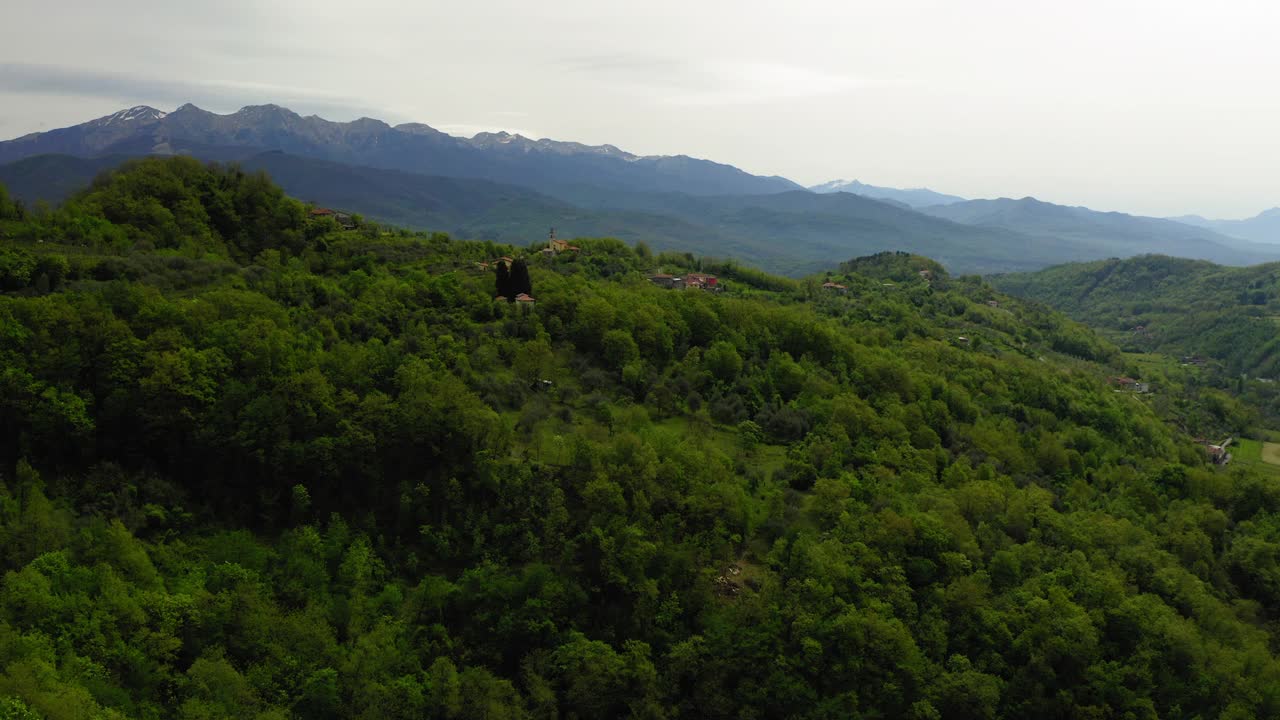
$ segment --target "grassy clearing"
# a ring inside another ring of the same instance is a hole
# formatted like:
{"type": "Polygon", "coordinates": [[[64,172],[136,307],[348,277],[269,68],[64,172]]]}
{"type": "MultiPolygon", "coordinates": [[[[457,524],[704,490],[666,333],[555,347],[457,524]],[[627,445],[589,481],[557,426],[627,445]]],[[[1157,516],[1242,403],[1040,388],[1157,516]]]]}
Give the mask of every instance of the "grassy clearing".
{"type": "Polygon", "coordinates": [[[1280,477],[1280,443],[1276,443],[1243,438],[1236,440],[1229,449],[1232,454],[1233,463],[1238,463],[1280,477]]]}
{"type": "Polygon", "coordinates": [[[1266,442],[1262,444],[1261,453],[1261,460],[1266,463],[1280,467],[1280,443],[1266,442]]]}
{"type": "Polygon", "coordinates": [[[746,454],[751,465],[760,469],[766,478],[785,464],[787,448],[781,445],[760,444],[749,451],[741,447],[736,430],[730,426],[716,425],[696,431],[685,418],[671,418],[654,423],[654,427],[675,435],[680,436],[699,431],[705,433],[705,438],[728,456],[736,459],[746,454]]]}
{"type": "Polygon", "coordinates": [[[1242,438],[1237,440],[1235,446],[1228,449],[1232,452],[1234,460],[1249,462],[1261,462],[1262,445],[1261,441],[1242,438]]]}

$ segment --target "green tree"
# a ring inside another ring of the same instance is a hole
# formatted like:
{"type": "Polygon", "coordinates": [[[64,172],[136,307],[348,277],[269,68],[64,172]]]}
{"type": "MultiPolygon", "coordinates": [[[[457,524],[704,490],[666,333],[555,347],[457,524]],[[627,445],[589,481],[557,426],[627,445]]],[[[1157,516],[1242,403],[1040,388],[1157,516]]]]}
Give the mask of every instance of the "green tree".
{"type": "Polygon", "coordinates": [[[733,345],[724,341],[717,341],[710,346],[704,354],[704,362],[707,369],[713,376],[722,382],[729,383],[736,379],[743,367],[743,359],[733,345]]]}

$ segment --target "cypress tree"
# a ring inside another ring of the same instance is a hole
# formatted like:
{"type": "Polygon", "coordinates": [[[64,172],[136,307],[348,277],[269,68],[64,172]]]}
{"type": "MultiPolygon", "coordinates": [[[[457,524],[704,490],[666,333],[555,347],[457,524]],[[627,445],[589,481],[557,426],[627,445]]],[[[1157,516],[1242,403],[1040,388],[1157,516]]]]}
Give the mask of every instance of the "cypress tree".
{"type": "Polygon", "coordinates": [[[496,295],[511,299],[515,296],[511,291],[511,281],[508,269],[505,263],[497,263],[495,275],[496,279],[496,295]]]}
{"type": "Polygon", "coordinates": [[[517,259],[512,263],[509,280],[510,297],[515,298],[513,297],[521,293],[532,295],[531,279],[529,273],[527,265],[523,259],[517,259]]]}

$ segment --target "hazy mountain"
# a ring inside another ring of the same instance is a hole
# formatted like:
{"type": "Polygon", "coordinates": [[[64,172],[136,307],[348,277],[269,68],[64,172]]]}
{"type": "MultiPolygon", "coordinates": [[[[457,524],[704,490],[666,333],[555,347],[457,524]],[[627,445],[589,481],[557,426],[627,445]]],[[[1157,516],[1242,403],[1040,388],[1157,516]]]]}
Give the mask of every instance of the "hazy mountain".
{"type": "Polygon", "coordinates": [[[1001,228],[978,228],[925,215],[895,204],[848,193],[818,194],[801,191],[764,196],[728,196],[702,197],[640,194],[579,196],[579,202],[592,207],[666,213],[709,224],[738,236],[757,238],[769,252],[785,253],[810,252],[822,257],[843,251],[866,255],[886,249],[902,250],[931,256],[957,272],[994,272],[997,268],[1038,267],[1069,260],[1096,258],[1105,253],[1097,246],[1069,239],[1041,240],[1001,228]]]}
{"type": "Polygon", "coordinates": [[[901,189],[869,185],[856,181],[834,180],[829,182],[810,187],[810,191],[822,194],[840,192],[850,193],[872,198],[899,202],[911,207],[918,208],[964,201],[962,197],[941,193],[925,188],[901,189]]]}
{"type": "Polygon", "coordinates": [[[1054,239],[1077,241],[1101,248],[1110,256],[1127,256],[1152,253],[1207,260],[1230,265],[1243,265],[1280,259],[1280,249],[1247,242],[1212,231],[1169,220],[1137,216],[1114,212],[1098,212],[1082,207],[1061,206],[1027,197],[1020,199],[973,200],[960,203],[922,208],[919,212],[974,226],[1008,229],[1045,240],[1054,239]]]}
{"type": "Polygon", "coordinates": [[[72,127],[35,134],[0,143],[0,164],[50,152],[90,158],[105,155],[190,152],[205,158],[209,148],[244,148],[252,154],[266,150],[279,150],[301,156],[433,175],[475,178],[528,186],[554,194],[560,184],[585,183],[621,190],[699,194],[748,194],[781,192],[801,188],[785,178],[753,176],[731,166],[683,156],[635,156],[608,145],[596,147],[548,140],[534,140],[504,133],[483,133],[470,139],[454,137],[419,123],[393,127],[379,120],[364,118],[350,122],[331,122],[315,116],[304,117],[276,105],[248,106],[230,115],[218,115],[187,104],[168,114],[148,107],[135,108],[72,127]]]}
{"type": "Polygon", "coordinates": [[[1280,244],[1280,206],[1265,211],[1254,217],[1240,220],[1211,220],[1198,215],[1191,215],[1169,218],[1174,221],[1210,229],[1221,234],[1257,243],[1280,244]]]}
{"type": "MultiPolygon", "coordinates": [[[[896,249],[931,254],[956,272],[992,272],[1032,269],[1055,263],[1098,257],[1100,249],[1071,241],[1044,241],[999,228],[977,228],[924,215],[891,204],[846,193],[822,195],[801,191],[771,195],[703,196],[623,192],[582,187],[571,188],[579,202],[571,203],[523,187],[470,178],[443,177],[339,163],[272,151],[239,160],[246,170],[265,170],[292,196],[404,226],[447,231],[463,237],[490,239],[523,245],[541,240],[552,225],[564,236],[612,236],[631,242],[643,240],[656,249],[679,249],[705,255],[732,257],[778,272],[803,274],[852,256],[896,249]]],[[[41,156],[0,167],[0,179],[19,197],[59,200],[66,196],[71,179],[83,186],[102,170],[108,159],[41,156]]]]}

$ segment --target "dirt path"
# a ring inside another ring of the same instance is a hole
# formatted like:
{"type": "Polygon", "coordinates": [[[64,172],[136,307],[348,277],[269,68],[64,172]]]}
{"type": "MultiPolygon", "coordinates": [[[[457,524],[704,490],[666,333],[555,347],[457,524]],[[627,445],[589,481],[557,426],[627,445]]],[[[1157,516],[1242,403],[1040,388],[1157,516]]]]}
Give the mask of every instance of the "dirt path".
{"type": "Polygon", "coordinates": [[[1275,465],[1280,465],[1280,443],[1264,442],[1262,445],[1261,458],[1264,462],[1275,465]]]}

